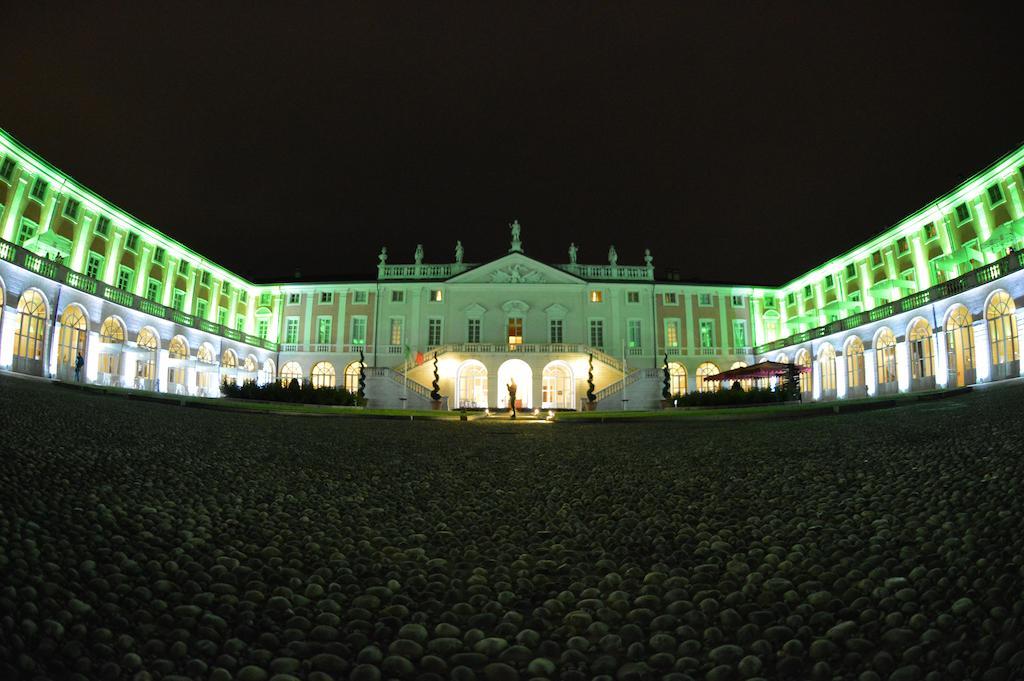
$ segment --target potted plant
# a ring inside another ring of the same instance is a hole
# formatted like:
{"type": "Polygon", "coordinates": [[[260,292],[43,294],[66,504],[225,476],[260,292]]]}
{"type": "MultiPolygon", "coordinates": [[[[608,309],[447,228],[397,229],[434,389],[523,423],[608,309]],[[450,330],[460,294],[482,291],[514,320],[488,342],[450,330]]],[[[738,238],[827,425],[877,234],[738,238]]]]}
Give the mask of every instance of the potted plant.
{"type": "Polygon", "coordinates": [[[594,376],[593,371],[593,354],[589,353],[588,366],[587,389],[586,395],[587,400],[584,404],[584,409],[587,411],[593,411],[596,406],[596,396],[594,391],[595,387],[593,380],[594,376]]]}
{"type": "Polygon", "coordinates": [[[434,410],[440,410],[441,406],[441,395],[439,391],[439,377],[437,353],[435,351],[433,358],[433,375],[432,388],[430,393],[431,403],[431,408],[434,410]]]}
{"type": "Polygon", "coordinates": [[[665,352],[662,370],[663,377],[662,381],[663,385],[661,393],[662,397],[661,402],[660,400],[662,410],[668,408],[672,403],[672,397],[670,389],[671,383],[670,371],[669,369],[667,353],[665,352]]]}

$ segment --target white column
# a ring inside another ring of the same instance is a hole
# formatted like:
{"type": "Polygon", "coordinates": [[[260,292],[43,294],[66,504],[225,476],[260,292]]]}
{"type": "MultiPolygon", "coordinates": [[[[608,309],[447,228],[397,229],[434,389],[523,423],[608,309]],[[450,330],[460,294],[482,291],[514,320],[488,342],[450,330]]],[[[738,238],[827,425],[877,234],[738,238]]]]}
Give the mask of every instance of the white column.
{"type": "Polygon", "coordinates": [[[98,377],[98,368],[100,349],[99,347],[100,343],[98,331],[89,331],[88,336],[85,370],[85,377],[88,382],[93,383],[97,381],[98,377]]]}
{"type": "Polygon", "coordinates": [[[973,327],[975,346],[976,378],[977,383],[983,383],[991,380],[992,361],[991,356],[991,349],[988,331],[988,323],[984,318],[974,322],[973,327]]]}
{"type": "Polygon", "coordinates": [[[169,351],[166,349],[161,349],[156,353],[155,372],[155,389],[159,392],[164,393],[168,392],[167,366],[169,358],[169,351]]]}
{"type": "Polygon", "coordinates": [[[191,395],[195,395],[198,389],[197,382],[197,372],[194,366],[186,366],[185,386],[187,394],[191,395]]]}
{"type": "Polygon", "coordinates": [[[8,202],[6,209],[6,218],[3,225],[2,234],[2,238],[7,241],[14,241],[15,233],[15,228],[21,215],[28,186],[29,180],[23,172],[17,179],[14,191],[14,198],[8,202]]]}
{"type": "Polygon", "coordinates": [[[847,393],[847,373],[846,364],[847,360],[844,354],[837,354],[836,359],[836,381],[837,399],[844,399],[847,393]]]}
{"type": "Polygon", "coordinates": [[[876,352],[874,348],[864,350],[865,382],[868,396],[873,396],[877,395],[877,387],[876,364],[875,358],[876,352]]]}
{"type": "Polygon", "coordinates": [[[910,370],[909,347],[908,342],[905,340],[897,343],[896,348],[897,380],[899,392],[907,392],[910,388],[910,370]]]}
{"type": "MultiPolygon", "coordinates": [[[[2,326],[0,326],[0,367],[7,369],[11,368],[13,361],[13,348],[15,331],[19,316],[15,309],[4,306],[2,318],[2,326]]],[[[3,305],[3,301],[0,301],[0,305],[3,305]]]]}
{"type": "Polygon", "coordinates": [[[816,401],[821,399],[821,368],[819,358],[812,359],[812,399],[816,401]]]}
{"type": "Polygon", "coordinates": [[[934,334],[935,358],[935,372],[936,386],[940,388],[947,387],[949,374],[946,335],[943,331],[937,329],[934,334]]]}
{"type": "Polygon", "coordinates": [[[61,326],[59,321],[52,326],[52,334],[48,349],[48,357],[46,374],[49,376],[57,376],[58,349],[61,326]]]}

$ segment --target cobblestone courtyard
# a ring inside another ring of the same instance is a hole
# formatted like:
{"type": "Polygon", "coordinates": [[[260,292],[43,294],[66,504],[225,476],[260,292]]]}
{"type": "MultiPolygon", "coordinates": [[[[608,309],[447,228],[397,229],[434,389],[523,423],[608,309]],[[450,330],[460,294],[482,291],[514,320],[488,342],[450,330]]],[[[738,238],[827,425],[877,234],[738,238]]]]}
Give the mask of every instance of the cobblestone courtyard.
{"type": "Polygon", "coordinates": [[[388,679],[777,679],[1019,679],[1024,672],[1024,610],[1023,385],[1018,383],[932,403],[861,414],[782,421],[603,424],[411,422],[223,413],[83,394],[39,382],[0,377],[0,678],[68,679],[355,680],[388,679]]]}

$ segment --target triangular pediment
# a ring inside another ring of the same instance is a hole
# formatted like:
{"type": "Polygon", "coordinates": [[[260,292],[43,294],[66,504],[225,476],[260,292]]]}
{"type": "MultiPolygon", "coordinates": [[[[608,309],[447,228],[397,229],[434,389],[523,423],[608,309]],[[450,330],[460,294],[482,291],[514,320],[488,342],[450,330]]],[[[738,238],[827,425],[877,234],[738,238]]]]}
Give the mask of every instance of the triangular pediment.
{"type": "Polygon", "coordinates": [[[584,284],[584,280],[564,271],[528,257],[520,253],[511,253],[496,260],[479,265],[448,280],[449,284],[499,284],[508,285],[531,284],[584,284]]]}

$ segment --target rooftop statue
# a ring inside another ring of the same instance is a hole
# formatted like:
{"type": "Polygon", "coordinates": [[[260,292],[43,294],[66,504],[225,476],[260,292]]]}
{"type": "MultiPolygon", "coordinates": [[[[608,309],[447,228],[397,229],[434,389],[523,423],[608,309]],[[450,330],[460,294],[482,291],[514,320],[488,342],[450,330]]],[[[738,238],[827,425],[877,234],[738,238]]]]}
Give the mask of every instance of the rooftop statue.
{"type": "Polygon", "coordinates": [[[523,251],[520,237],[521,227],[517,220],[510,224],[512,242],[511,245],[510,252],[521,252],[523,251]]]}
{"type": "Polygon", "coordinates": [[[422,244],[418,244],[415,250],[414,256],[414,260],[416,265],[422,264],[423,259],[424,255],[424,252],[422,244]]]}
{"type": "Polygon", "coordinates": [[[387,254],[387,250],[386,246],[382,246],[380,253],[378,256],[379,261],[379,265],[382,266],[386,265],[388,255],[387,254]]]}
{"type": "Polygon", "coordinates": [[[455,248],[455,262],[461,264],[463,261],[464,250],[460,240],[457,240],[455,248]]]}
{"type": "Polygon", "coordinates": [[[644,252],[644,261],[646,266],[650,268],[653,264],[653,258],[649,248],[646,248],[644,252]]]}
{"type": "Polygon", "coordinates": [[[614,246],[615,245],[611,245],[608,252],[608,256],[609,264],[613,267],[617,265],[617,258],[618,260],[617,252],[614,246]]]}
{"type": "Polygon", "coordinates": [[[576,247],[574,241],[570,245],[568,252],[569,256],[569,263],[575,265],[577,262],[577,256],[578,248],[576,247]]]}

